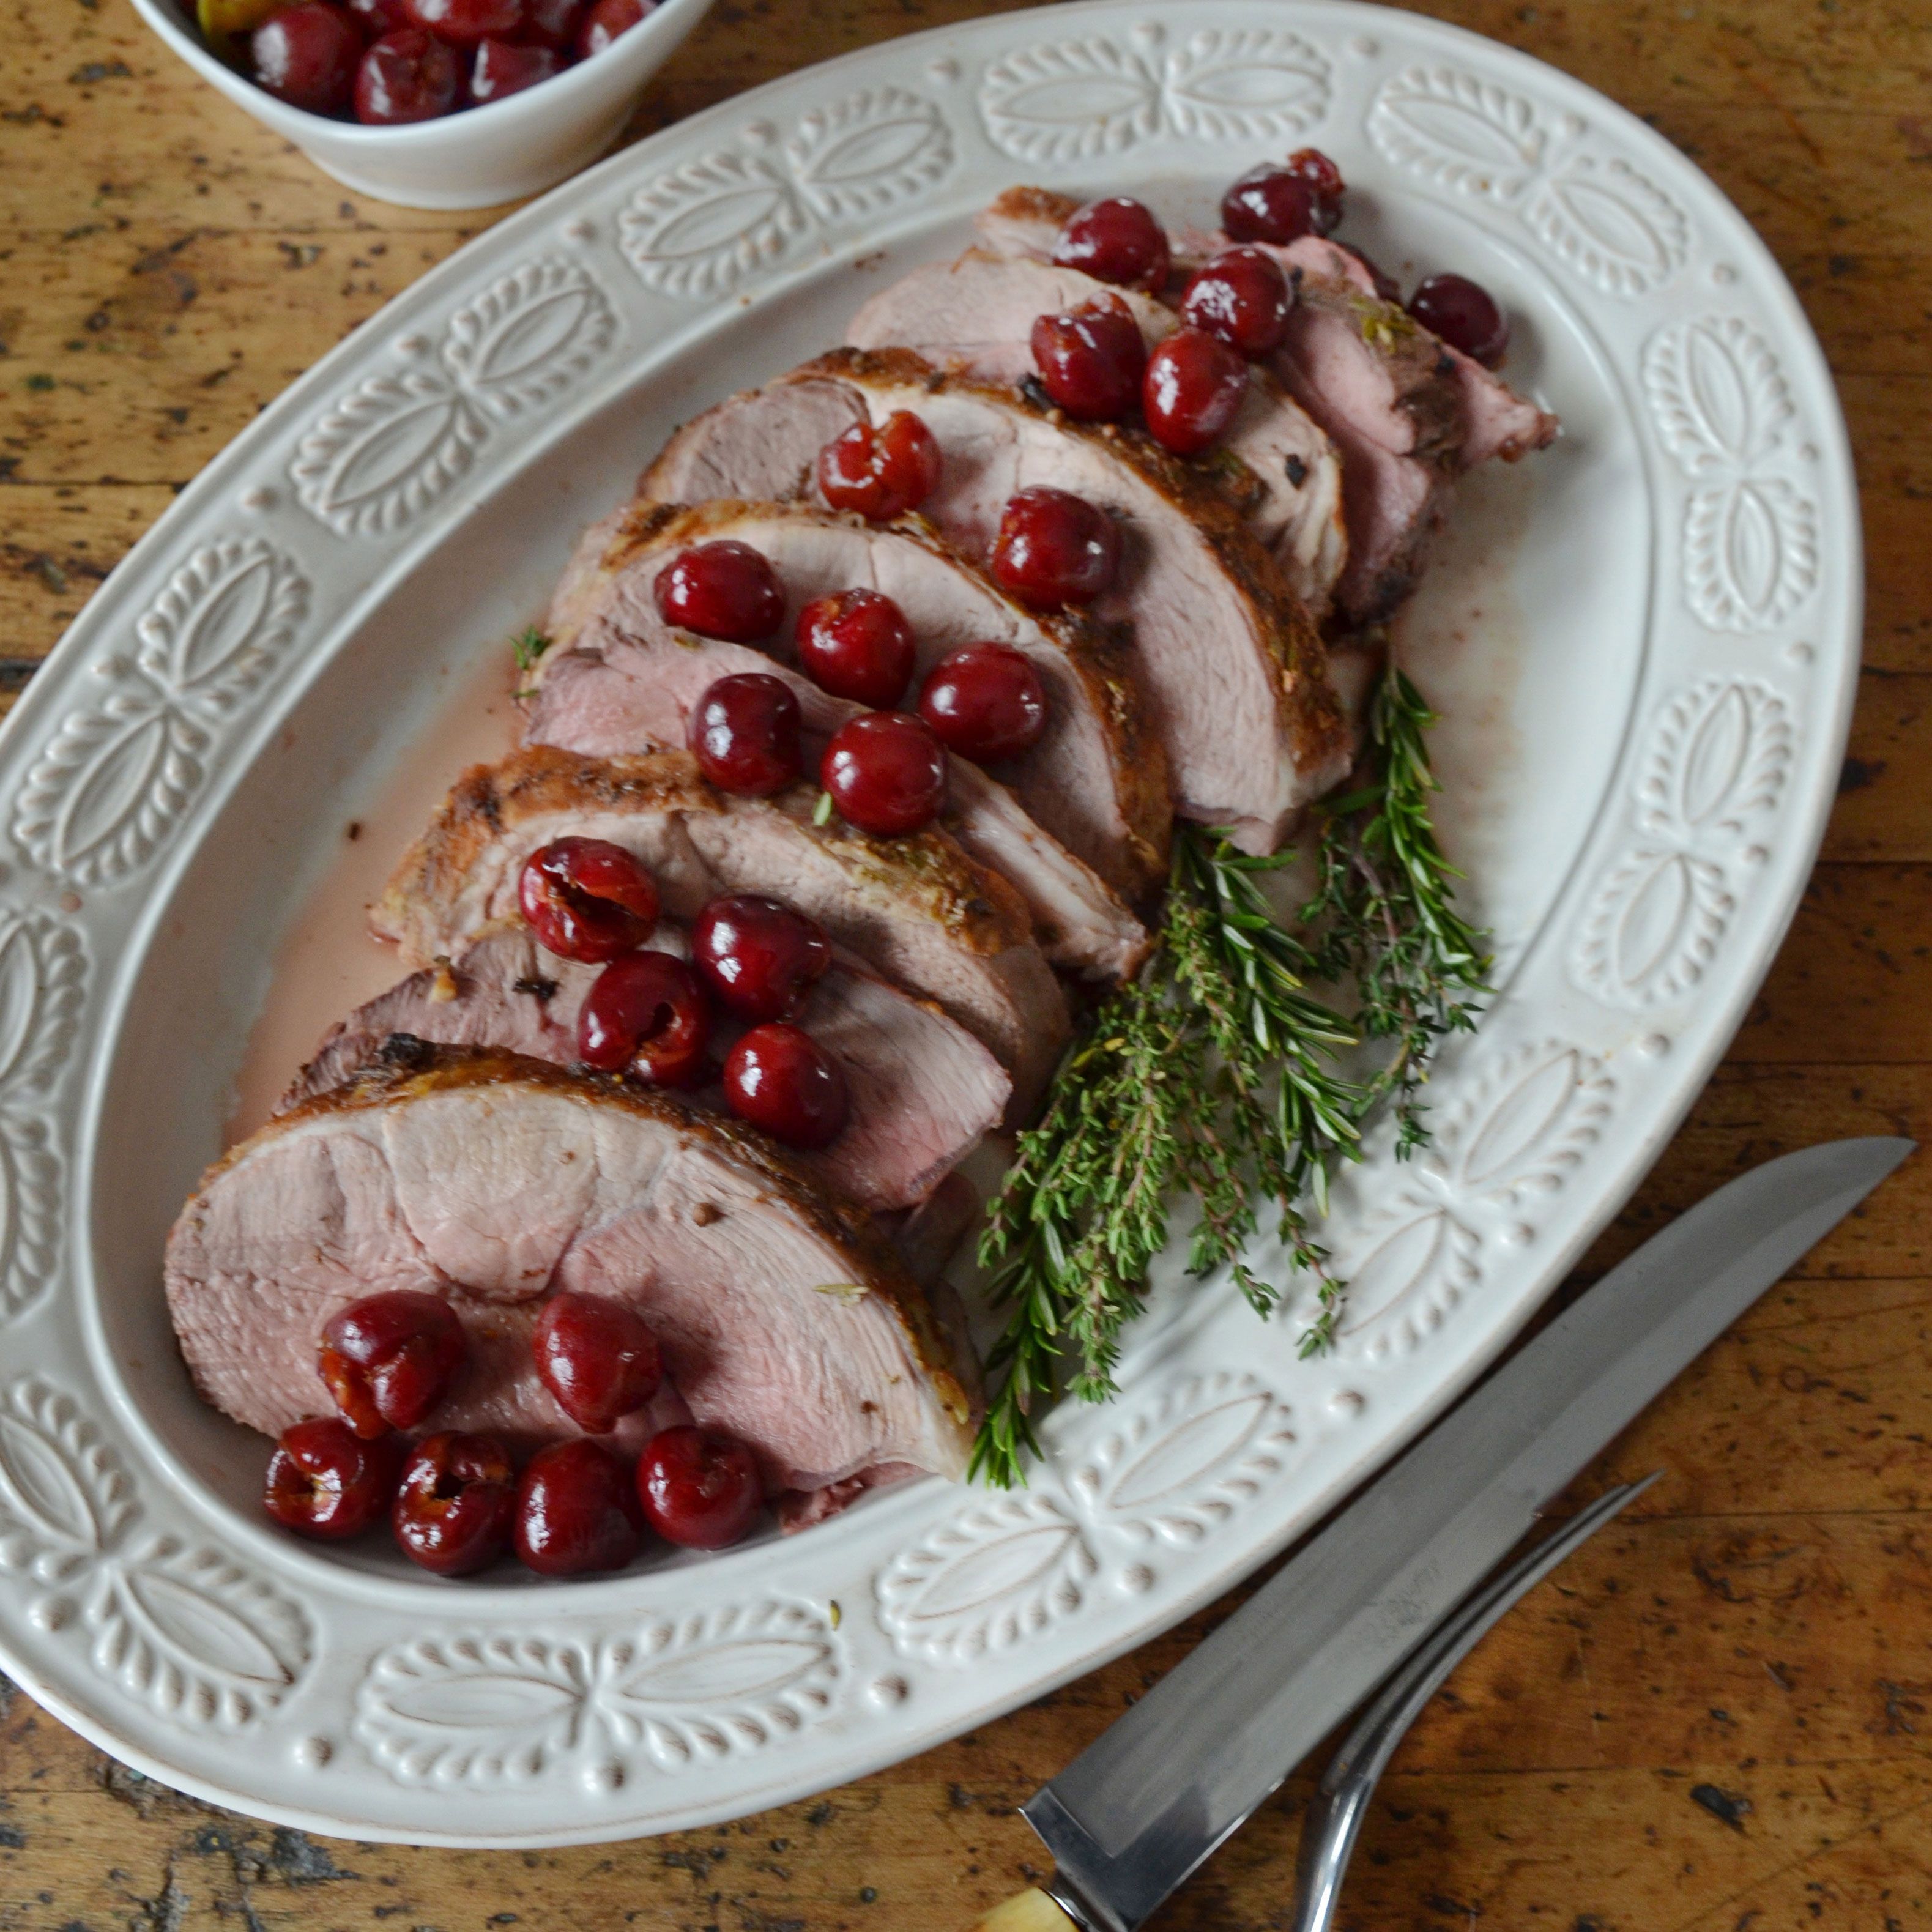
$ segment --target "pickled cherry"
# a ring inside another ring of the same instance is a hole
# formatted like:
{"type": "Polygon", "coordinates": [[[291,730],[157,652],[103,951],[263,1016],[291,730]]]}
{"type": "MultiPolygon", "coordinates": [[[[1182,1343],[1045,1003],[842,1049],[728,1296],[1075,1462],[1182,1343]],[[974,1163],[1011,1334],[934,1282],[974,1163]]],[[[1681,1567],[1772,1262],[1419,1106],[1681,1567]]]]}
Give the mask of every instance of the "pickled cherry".
{"type": "Polygon", "coordinates": [[[715,1550],[738,1540],[751,1526],[761,1505],[762,1489],[755,1459],[747,1444],[722,1431],[683,1425],[662,1431],[649,1442],[638,1463],[638,1485],[640,1504],[650,1526],[667,1541],[689,1547],[715,1550]]]}
{"type": "Polygon", "coordinates": [[[413,26],[383,36],[364,52],[355,79],[354,108],[357,120],[370,125],[405,124],[440,117],[452,111],[461,91],[461,68],[458,56],[446,43],[413,26]]]}
{"type": "Polygon", "coordinates": [[[404,0],[404,7],[416,25],[452,44],[473,46],[488,38],[505,38],[515,34],[524,25],[524,0],[404,0]]]}
{"type": "Polygon", "coordinates": [[[923,420],[909,411],[894,411],[880,424],[857,422],[820,450],[815,472],[820,490],[832,508],[857,513],[872,522],[886,522],[918,508],[938,486],[943,464],[938,444],[923,420]]]}
{"type": "Polygon", "coordinates": [[[386,1433],[368,1439],[359,1436],[340,1417],[306,1418],[284,1431],[264,1472],[263,1504],[268,1515],[286,1528],[320,1540],[338,1540],[359,1534],[390,1508],[402,1457],[402,1438],[386,1433]]]}
{"type": "Polygon", "coordinates": [[[1146,206],[1130,197],[1116,196],[1086,203],[1067,219],[1060,232],[1052,258],[1054,265],[1077,269],[1102,281],[1155,292],[1165,283],[1170,268],[1170,247],[1166,232],[1146,206]]]}
{"type": "Polygon", "coordinates": [[[698,1084],[706,1072],[712,1021],[710,1001],[690,963],[662,951],[646,949],[624,954],[607,965],[586,996],[578,1016],[576,1043],[579,1058],[602,1071],[626,1072],[652,1084],[680,1088],[698,1084]]]}
{"type": "Polygon", "coordinates": [[[254,78],[263,89],[292,106],[324,115],[340,114],[350,106],[364,48],[362,34],[348,13],[324,0],[300,0],[270,16],[254,33],[250,44],[254,78]]]}
{"type": "Polygon", "coordinates": [[[926,676],[919,701],[920,713],[947,748],[976,763],[985,764],[1012,758],[1036,745],[1044,732],[1048,719],[1047,698],[1038,670],[1027,654],[1006,644],[986,642],[963,646],[943,656],[926,676]]]}
{"type": "Polygon", "coordinates": [[[471,70],[470,94],[478,105],[508,96],[550,78],[562,70],[563,58],[555,50],[542,45],[520,45],[488,38],[478,45],[471,70]]]}
{"type": "Polygon", "coordinates": [[[1108,587],[1119,568],[1120,546],[1118,529],[1106,512],[1068,492],[1037,485],[1017,493],[1005,506],[991,562],[992,573],[1001,586],[1034,610],[1052,610],[1090,603],[1108,587]]]}
{"type": "Polygon", "coordinates": [[[883,836],[902,836],[919,830],[933,820],[945,801],[946,784],[945,752],[931,728],[922,718],[903,712],[872,711],[850,718],[829,740],[820,764],[820,782],[844,818],[862,830],[883,836]]]}
{"type": "Polygon", "coordinates": [[[463,1326],[446,1298],[421,1291],[394,1290],[358,1299],[338,1312],[323,1326],[317,1369],[346,1421],[364,1438],[374,1440],[391,1429],[408,1430],[424,1420],[439,1403],[468,1359],[469,1344],[463,1326]]]}
{"type": "Polygon", "coordinates": [[[508,1544],[515,1509],[517,1479],[508,1450],[494,1437],[447,1432],[430,1436],[414,1447],[404,1466],[390,1514],[395,1539],[405,1555],[423,1568],[442,1576],[472,1574],[496,1561],[508,1544]]]}
{"type": "Polygon", "coordinates": [[[588,964],[603,964],[640,946],[654,931],[660,910],[659,895],[651,875],[634,854],[611,842],[569,835],[538,848],[525,862],[519,880],[520,909],[541,944],[560,957],[588,964]]]}
{"type": "Polygon", "coordinates": [[[1199,328],[1184,328],[1161,343],[1150,357],[1143,386],[1143,409],[1149,430],[1165,448],[1180,456],[1196,455],[1208,448],[1232,422],[1247,391],[1248,371],[1242,357],[1224,340],[1199,328]]]}
{"type": "Polygon", "coordinates": [[[722,538],[691,546],[681,551],[657,574],[652,585],[657,608],[666,622],[710,639],[743,644],[758,642],[777,631],[784,614],[784,598],[771,564],[761,554],[740,542],[722,538]]]}
{"type": "Polygon", "coordinates": [[[1109,295],[1061,313],[1040,316],[1032,324],[1029,346],[1043,388],[1055,405],[1078,421],[1118,421],[1131,413],[1138,398],[1148,353],[1139,325],[1125,303],[1109,295]]]}
{"type": "Polygon", "coordinates": [[[652,10],[657,0],[596,0],[584,20],[577,36],[576,50],[580,58],[589,58],[606,50],[618,37],[641,20],[652,10]]]}
{"type": "Polygon", "coordinates": [[[559,1576],[606,1572],[622,1568],[637,1555],[643,1541],[643,1520],[634,1475],[612,1453],[586,1436],[546,1444],[525,1466],[518,1491],[513,1534],[517,1555],[528,1568],[544,1576],[559,1576]]]}
{"type": "Polygon", "coordinates": [[[1406,307],[1412,316],[1445,343],[1486,367],[1494,369],[1502,363],[1509,344],[1509,320],[1485,289],[1478,284],[1458,274],[1445,273],[1430,276],[1418,285],[1406,307]]]}
{"type": "Polygon", "coordinates": [[[532,1335],[532,1358],[540,1380],[572,1421],[590,1434],[608,1434],[622,1418],[648,1404],[657,1393],[662,1380],[662,1354],[655,1334],[632,1307],[609,1296],[565,1291],[552,1295],[544,1304],[532,1335]]]}
{"type": "Polygon", "coordinates": [[[743,673],[718,680],[708,688],[692,712],[687,725],[688,743],[705,778],[723,790],[751,796],[770,796],[797,780],[803,769],[800,711],[796,694],[783,680],[767,673],[743,673]]]}
{"type": "Polygon", "coordinates": [[[739,1118],[790,1147],[810,1150],[825,1148],[843,1131],[850,1114],[849,1091],[837,1060],[802,1029],[787,1022],[762,1024],[749,1030],[734,1044],[724,1063],[723,1082],[728,1106],[739,1118]]]}
{"type": "Polygon", "coordinates": [[[1198,271],[1187,284],[1181,299],[1181,315],[1186,325],[1220,338],[1246,357],[1262,357],[1280,346],[1285,337],[1293,299],[1285,273],[1274,258],[1259,248],[1244,246],[1222,252],[1198,271]]]}
{"type": "Polygon", "coordinates": [[[800,667],[820,687],[838,696],[875,708],[893,706],[904,696],[916,664],[915,640],[903,610],[892,598],[870,588],[854,587],[814,600],[800,611],[794,632],[794,650],[800,667]]]}
{"type": "Polygon", "coordinates": [[[757,1022],[790,1018],[831,964],[832,949],[826,933],[814,920],[770,896],[743,892],[714,898],[702,908],[692,929],[692,962],[710,990],[734,1013],[757,1022]]]}

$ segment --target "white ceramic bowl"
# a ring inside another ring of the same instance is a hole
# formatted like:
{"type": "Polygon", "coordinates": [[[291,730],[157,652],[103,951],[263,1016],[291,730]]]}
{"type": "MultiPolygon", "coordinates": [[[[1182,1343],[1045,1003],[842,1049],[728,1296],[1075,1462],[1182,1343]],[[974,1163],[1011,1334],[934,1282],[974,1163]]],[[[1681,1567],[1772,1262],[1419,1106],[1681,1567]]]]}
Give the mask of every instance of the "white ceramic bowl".
{"type": "Polygon", "coordinates": [[[193,5],[178,0],[134,0],[137,10],[155,33],[202,77],[266,125],[295,144],[317,166],[355,191],[392,203],[435,210],[490,206],[539,193],[596,160],[618,136],[642,88],[704,16],[712,0],[668,0],[602,53],[578,64],[552,80],[484,107],[416,124],[384,128],[338,121],[286,105],[226,65],[206,48],[194,23],[193,5]]]}

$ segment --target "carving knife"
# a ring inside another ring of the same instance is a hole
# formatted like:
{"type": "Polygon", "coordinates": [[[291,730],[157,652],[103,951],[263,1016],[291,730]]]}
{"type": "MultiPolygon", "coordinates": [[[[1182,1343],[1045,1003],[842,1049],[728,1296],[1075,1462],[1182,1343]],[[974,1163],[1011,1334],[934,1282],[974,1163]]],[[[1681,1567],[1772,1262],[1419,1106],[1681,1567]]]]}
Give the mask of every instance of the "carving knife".
{"type": "Polygon", "coordinates": [[[1530,1529],[1539,1510],[1683,1370],[1900,1163],[1915,1144],[1905,1138],[1868,1138],[1827,1143],[1760,1166],[1686,1212],[1606,1276],[1412,1447],[1236,1613],[1021,1810],[1057,1862],[1052,1880],[994,1909],[980,1932],[1133,1932],[1530,1529]]]}

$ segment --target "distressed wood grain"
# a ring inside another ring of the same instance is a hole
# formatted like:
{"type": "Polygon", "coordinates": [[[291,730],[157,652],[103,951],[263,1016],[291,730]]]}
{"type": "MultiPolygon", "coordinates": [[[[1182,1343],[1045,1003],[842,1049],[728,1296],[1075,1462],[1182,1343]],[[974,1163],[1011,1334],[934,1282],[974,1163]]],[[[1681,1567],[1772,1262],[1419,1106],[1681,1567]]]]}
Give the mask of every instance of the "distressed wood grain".
{"type": "MultiPolygon", "coordinates": [[[[1932,1162],[1920,1158],[1822,1246],[1580,1478],[1564,1508],[1629,1474],[1666,1472],[1639,1507],[1531,1596],[1467,1663],[1408,1739],[1380,1795],[1350,1880],[1344,1923],[1361,1931],[1918,1932],[1932,1911],[1932,1162]]],[[[1574,1292],[1708,1190],[1759,1160],[1838,1133],[1932,1130],[1932,10],[1919,0],[1433,1],[1422,10],[1535,53],[1604,88],[1695,158],[1756,222],[1792,277],[1840,383],[1862,487],[1869,590],[1864,677],[1824,863],[1735,1048],[1659,1163],[1576,1270],[1574,1292]]],[[[106,572],[202,464],[348,329],[490,220],[390,210],[347,194],[172,61],[122,0],[14,0],[0,46],[0,703],[20,688],[106,572]]],[[[0,1689],[0,1932],[328,1932],[355,1926],[688,1932],[951,1932],[1038,1874],[1039,1852],[1015,1807],[1226,1615],[1239,1595],[1058,1694],[861,1784],[718,1830],[614,1847],[491,1857],[352,1844],[263,1827],[169,1792],[113,1765],[17,1694],[0,1689]]],[[[994,8],[967,0],[724,0],[642,102],[634,136],[814,60],[994,8]]],[[[1262,1932],[1282,1922],[1304,1772],[1161,1916],[1162,1932],[1262,1932]]]]}

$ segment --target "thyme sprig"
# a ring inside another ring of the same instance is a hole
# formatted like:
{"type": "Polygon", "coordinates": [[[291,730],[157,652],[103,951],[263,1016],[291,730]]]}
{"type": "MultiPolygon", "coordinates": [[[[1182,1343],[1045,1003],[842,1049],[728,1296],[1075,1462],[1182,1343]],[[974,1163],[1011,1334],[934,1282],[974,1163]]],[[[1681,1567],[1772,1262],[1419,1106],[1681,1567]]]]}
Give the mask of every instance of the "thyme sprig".
{"type": "Polygon", "coordinates": [[[1487,962],[1480,937],[1452,909],[1454,870],[1442,854],[1430,820],[1431,772],[1424,735],[1434,719],[1410,680],[1390,667],[1372,698],[1368,748],[1358,788],[1325,812],[1315,892],[1287,923],[1272,911],[1262,882],[1294,856],[1242,854],[1220,832],[1184,827],[1177,832],[1164,920],[1144,969],[1094,1010],[1057,1072],[1042,1118],[1023,1134],[980,1242],[992,1300],[1007,1316],[987,1366],[999,1384],[975,1444],[970,1472],[1002,1487],[1022,1480],[1023,1456],[1038,1453],[1034,1416],[1060,1388],[1090,1402],[1113,1396],[1122,1330],[1143,1309],[1148,1270],[1166,1246],[1171,1200],[1184,1190],[1199,1203],[1188,1265],[1198,1275],[1226,1265],[1257,1312],[1269,1313],[1282,1294],[1244,1258],[1265,1216],[1274,1216],[1292,1270],[1315,1280],[1318,1310],[1300,1339],[1304,1356],[1330,1346],[1344,1292],[1316,1237],[1338,1162],[1357,1157],[1366,1121],[1393,1094],[1402,1154],[1427,1138],[1418,1095],[1439,1039],[1472,1026],[1487,962]],[[1345,1078],[1335,1062],[1360,1039],[1396,1044],[1365,1079],[1345,1078]],[[1352,1021],[1310,990],[1311,982],[1353,980],[1360,1005],[1352,1021]]]}

